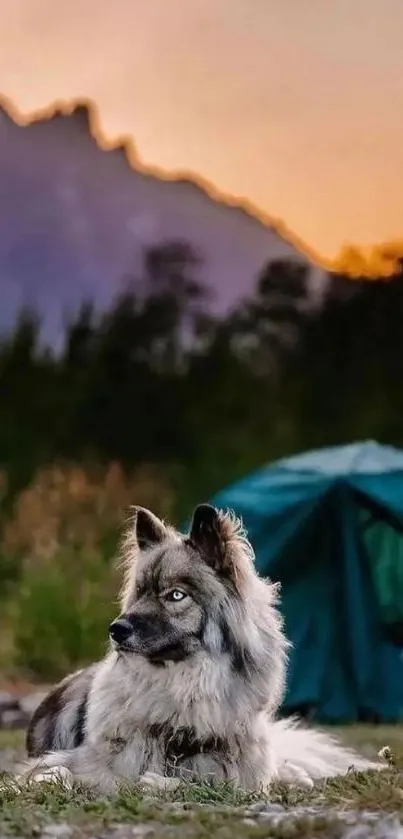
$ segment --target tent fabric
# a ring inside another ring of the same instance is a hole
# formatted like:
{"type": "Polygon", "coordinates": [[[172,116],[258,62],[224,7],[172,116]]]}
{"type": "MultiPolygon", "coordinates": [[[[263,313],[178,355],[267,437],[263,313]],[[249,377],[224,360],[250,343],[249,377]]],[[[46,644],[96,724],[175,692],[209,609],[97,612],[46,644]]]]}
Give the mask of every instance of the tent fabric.
{"type": "Polygon", "coordinates": [[[403,720],[403,451],[369,441],[352,445],[309,452],[268,465],[215,495],[211,500],[217,507],[233,509],[243,520],[256,554],[256,565],[259,573],[281,583],[286,632],[292,643],[286,693],[283,709],[285,713],[308,707],[312,715],[323,721],[342,722],[370,718],[385,721],[403,720]]]}

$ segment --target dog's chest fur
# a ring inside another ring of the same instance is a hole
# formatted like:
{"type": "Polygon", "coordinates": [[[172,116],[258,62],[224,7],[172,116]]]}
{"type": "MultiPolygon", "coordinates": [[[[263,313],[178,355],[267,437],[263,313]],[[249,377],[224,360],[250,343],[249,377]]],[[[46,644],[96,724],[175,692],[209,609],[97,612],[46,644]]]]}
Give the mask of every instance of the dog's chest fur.
{"type": "Polygon", "coordinates": [[[198,773],[203,765],[203,773],[211,771],[225,778],[229,778],[231,762],[240,748],[229,704],[222,694],[222,661],[220,679],[210,663],[209,671],[203,674],[203,663],[192,676],[191,671],[179,676],[178,667],[152,671],[148,668],[139,666],[135,679],[125,663],[111,655],[100,666],[89,695],[86,740],[102,752],[111,770],[122,777],[138,777],[148,770],[170,776],[181,772],[198,773]],[[199,697],[200,681],[204,682],[202,704],[199,697]]]}
{"type": "Polygon", "coordinates": [[[144,731],[133,731],[126,741],[123,737],[110,738],[107,743],[109,765],[111,770],[122,777],[132,778],[140,776],[150,770],[168,777],[182,775],[188,777],[199,772],[202,763],[217,775],[217,768],[221,767],[219,774],[228,779],[231,762],[231,752],[229,743],[224,739],[210,737],[204,740],[197,738],[194,729],[187,728],[175,730],[163,725],[159,726],[155,725],[144,731]]]}
{"type": "Polygon", "coordinates": [[[227,731],[234,732],[235,718],[241,720],[250,714],[247,697],[242,690],[234,690],[234,684],[228,679],[226,661],[213,662],[206,656],[194,665],[175,665],[171,668],[154,668],[138,659],[131,667],[113,654],[101,662],[93,681],[88,700],[87,731],[90,740],[119,737],[127,741],[134,730],[144,731],[148,736],[150,731],[190,730],[196,740],[206,741],[215,738],[225,738],[227,731]]]}

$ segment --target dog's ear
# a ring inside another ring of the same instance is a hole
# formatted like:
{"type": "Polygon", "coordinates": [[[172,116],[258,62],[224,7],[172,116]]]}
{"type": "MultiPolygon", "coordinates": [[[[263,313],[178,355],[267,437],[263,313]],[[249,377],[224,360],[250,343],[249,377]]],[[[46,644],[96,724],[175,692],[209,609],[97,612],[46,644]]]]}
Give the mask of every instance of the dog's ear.
{"type": "Polygon", "coordinates": [[[133,525],[134,533],[138,546],[140,550],[156,546],[162,542],[166,536],[166,528],[162,521],[149,510],[139,506],[133,507],[133,525]]]}
{"type": "Polygon", "coordinates": [[[200,553],[205,561],[218,572],[224,570],[226,555],[225,535],[222,531],[222,520],[218,511],[212,506],[208,504],[200,504],[194,511],[189,534],[190,540],[200,553]]]}
{"type": "Polygon", "coordinates": [[[189,534],[190,541],[207,564],[218,574],[230,579],[237,590],[241,592],[243,584],[253,565],[254,556],[252,548],[247,539],[241,520],[228,512],[222,512],[208,504],[201,504],[194,511],[189,534]]]}

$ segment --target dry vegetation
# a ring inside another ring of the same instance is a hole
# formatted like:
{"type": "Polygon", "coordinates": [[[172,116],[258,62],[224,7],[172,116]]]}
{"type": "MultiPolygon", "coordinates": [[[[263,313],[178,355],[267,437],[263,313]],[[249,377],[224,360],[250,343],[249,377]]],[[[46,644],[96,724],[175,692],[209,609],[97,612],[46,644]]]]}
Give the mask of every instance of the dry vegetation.
{"type": "Polygon", "coordinates": [[[167,517],[171,514],[172,498],[169,488],[153,468],[143,468],[128,477],[116,463],[105,469],[85,469],[75,466],[53,466],[39,472],[31,484],[18,497],[11,512],[3,516],[0,558],[2,566],[0,622],[3,640],[0,663],[1,668],[11,673],[19,672],[34,678],[53,680],[79,664],[92,660],[103,652],[105,641],[105,628],[116,609],[116,596],[119,584],[118,562],[120,541],[132,504],[142,504],[167,517]]]}

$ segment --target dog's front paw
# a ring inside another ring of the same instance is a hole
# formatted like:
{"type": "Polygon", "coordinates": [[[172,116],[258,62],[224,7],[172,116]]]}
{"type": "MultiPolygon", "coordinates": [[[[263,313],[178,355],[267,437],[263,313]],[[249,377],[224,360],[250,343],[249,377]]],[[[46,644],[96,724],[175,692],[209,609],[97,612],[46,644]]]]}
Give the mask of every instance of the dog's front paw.
{"type": "Polygon", "coordinates": [[[48,767],[38,767],[38,771],[32,770],[25,775],[16,776],[19,783],[52,783],[62,785],[64,789],[72,789],[74,780],[73,774],[65,767],[61,765],[60,766],[48,767]]]}
{"type": "Polygon", "coordinates": [[[139,782],[140,786],[150,789],[167,792],[168,791],[173,791],[177,789],[180,783],[179,779],[173,778],[168,778],[148,770],[144,775],[142,775],[139,782]]]}
{"type": "Polygon", "coordinates": [[[314,787],[314,782],[307,772],[300,766],[286,761],[281,768],[278,779],[283,782],[296,787],[302,786],[310,788],[314,787]]]}

